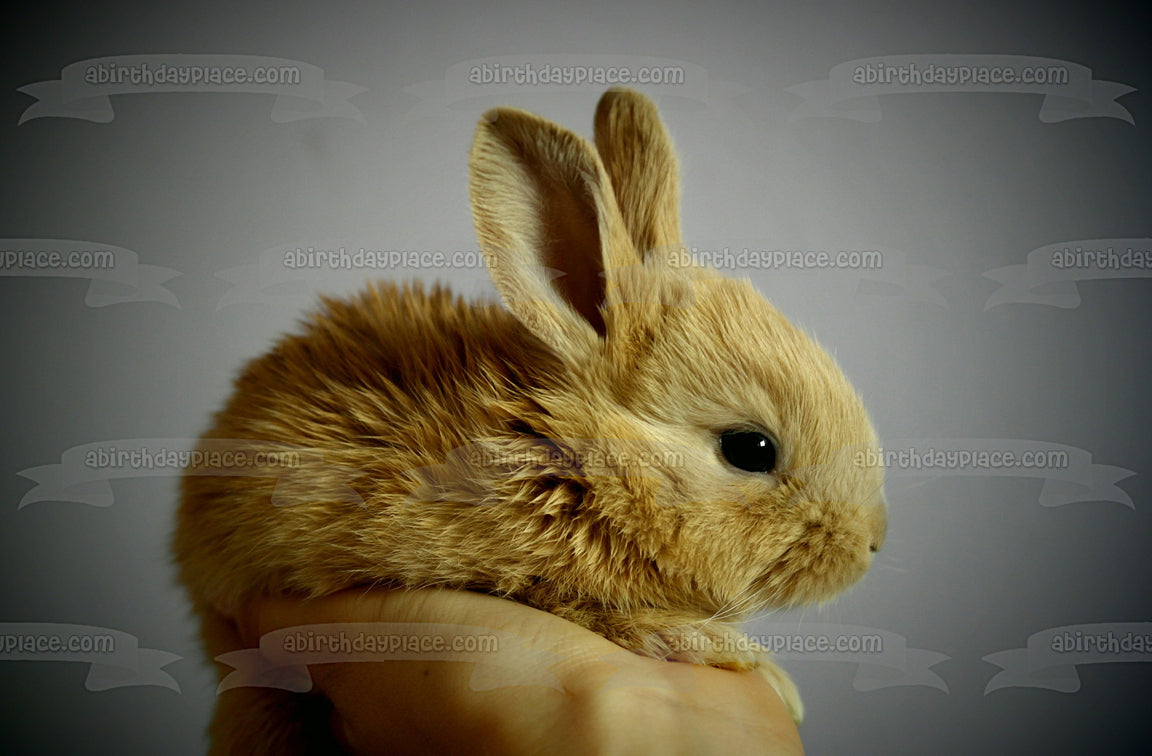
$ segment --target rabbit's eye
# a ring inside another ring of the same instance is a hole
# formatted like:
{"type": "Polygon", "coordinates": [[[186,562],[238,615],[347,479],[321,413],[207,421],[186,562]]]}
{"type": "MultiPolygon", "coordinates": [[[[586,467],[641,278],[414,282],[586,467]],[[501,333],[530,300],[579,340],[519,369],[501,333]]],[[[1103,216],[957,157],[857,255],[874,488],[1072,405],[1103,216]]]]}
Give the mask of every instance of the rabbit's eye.
{"type": "Polygon", "coordinates": [[[756,431],[740,430],[724,431],[720,436],[720,449],[726,460],[736,468],[750,472],[765,473],[771,472],[776,467],[777,450],[772,440],[764,434],[756,431]]]}

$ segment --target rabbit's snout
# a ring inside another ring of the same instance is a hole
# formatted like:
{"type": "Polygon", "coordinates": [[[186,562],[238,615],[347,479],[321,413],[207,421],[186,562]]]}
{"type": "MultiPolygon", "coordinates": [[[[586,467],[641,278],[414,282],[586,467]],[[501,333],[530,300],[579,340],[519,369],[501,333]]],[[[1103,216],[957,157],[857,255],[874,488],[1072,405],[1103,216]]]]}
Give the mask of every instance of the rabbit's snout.
{"type": "Polygon", "coordinates": [[[868,516],[869,520],[870,536],[869,548],[872,553],[878,552],[881,548],[885,540],[887,529],[887,508],[883,502],[878,505],[871,507],[868,516]]]}

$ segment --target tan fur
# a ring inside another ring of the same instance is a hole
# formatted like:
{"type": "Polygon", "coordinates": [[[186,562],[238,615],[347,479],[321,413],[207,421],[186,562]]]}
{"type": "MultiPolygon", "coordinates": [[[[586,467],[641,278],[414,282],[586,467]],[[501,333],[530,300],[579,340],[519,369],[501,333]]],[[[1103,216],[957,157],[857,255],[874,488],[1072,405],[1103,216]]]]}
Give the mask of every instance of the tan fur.
{"type": "MultiPolygon", "coordinates": [[[[505,306],[464,303],[441,288],[377,284],[350,301],[330,300],[300,330],[248,365],[205,437],[290,445],[323,453],[289,476],[185,476],[174,546],[183,581],[203,617],[210,649],[215,615],[260,594],[322,595],[357,585],[446,586],[498,594],[556,613],[641,653],[741,669],[760,666],[799,720],[801,707],[792,683],[759,652],[685,651],[683,639],[695,633],[717,641],[736,632],[729,624],[768,607],[823,601],[861,577],[885,531],[881,471],[851,464],[845,450],[875,445],[876,438],[861,402],[832,359],[758,295],[748,281],[732,280],[703,267],[676,267],[667,252],[680,248],[676,156],[652,104],[638,93],[613,89],[602,98],[595,120],[597,146],[536,116],[506,107],[490,112],[479,123],[471,157],[472,201],[478,235],[505,306]],[[750,425],[768,430],[780,444],[780,469],[771,475],[742,472],[727,464],[718,451],[718,432],[750,425]]],[[[214,727],[217,747],[223,753],[240,733],[277,731],[276,711],[247,720],[222,698],[214,727]]]]}

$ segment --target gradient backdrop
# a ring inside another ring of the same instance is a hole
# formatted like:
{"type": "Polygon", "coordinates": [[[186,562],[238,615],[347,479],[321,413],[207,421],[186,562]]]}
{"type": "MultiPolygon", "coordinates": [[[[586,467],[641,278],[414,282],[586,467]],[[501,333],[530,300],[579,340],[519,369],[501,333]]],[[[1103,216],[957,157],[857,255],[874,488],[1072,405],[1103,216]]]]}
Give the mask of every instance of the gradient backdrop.
{"type": "MultiPolygon", "coordinates": [[[[883,268],[767,268],[729,259],[726,273],[750,276],[762,292],[834,352],[865,398],[886,446],[918,451],[1053,451],[1068,464],[988,469],[949,463],[935,471],[891,469],[889,541],[864,581],[836,602],[751,623],[756,634],[884,638],[882,655],[796,651],[780,655],[804,694],[810,715],[801,732],[809,753],[990,753],[1148,750],[1149,653],[1130,648],[1062,655],[1052,652],[1051,637],[1152,638],[1152,529],[1148,328],[1152,287],[1147,268],[1055,270],[1045,248],[1150,249],[1152,186],[1152,70],[1136,18],[1095,3],[1083,9],[1000,3],[943,10],[920,3],[799,5],[772,9],[752,2],[470,6],[432,1],[419,4],[237,7],[224,3],[53,11],[7,21],[0,81],[0,235],[3,249],[120,248],[115,276],[49,273],[8,261],[0,272],[0,351],[5,357],[0,465],[0,619],[5,637],[33,631],[25,622],[107,628],[143,650],[110,670],[1,649],[2,751],[14,753],[200,753],[215,687],[165,551],[176,500],[176,476],[87,468],[75,461],[87,446],[188,445],[224,399],[237,368],[292,325],[317,294],[352,292],[372,270],[291,274],[261,253],[324,243],[406,250],[473,250],[465,158],[478,114],[497,103],[527,107],[587,135],[601,85],[472,87],[460,73],[475,65],[673,66],[686,73],[682,85],[636,86],[656,98],[682,157],[684,233],[700,250],[879,250],[883,268]],[[63,70],[72,63],[138,53],[178,66],[177,54],[254,55],[315,67],[317,85],[297,98],[264,91],[121,91],[101,101],[63,70]],[[837,65],[903,54],[922,55],[914,65],[1026,65],[1025,55],[1072,70],[1080,84],[1047,92],[1003,85],[998,91],[854,91],[837,65]]],[[[378,276],[448,281],[469,296],[492,291],[482,268],[395,265],[378,276]]]]}

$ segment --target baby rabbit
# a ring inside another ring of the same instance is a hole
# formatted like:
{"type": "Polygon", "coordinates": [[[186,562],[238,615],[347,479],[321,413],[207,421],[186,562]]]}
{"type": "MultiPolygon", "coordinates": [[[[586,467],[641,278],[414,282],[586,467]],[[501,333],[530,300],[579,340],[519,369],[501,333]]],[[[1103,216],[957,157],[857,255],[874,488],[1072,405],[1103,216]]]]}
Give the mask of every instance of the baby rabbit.
{"type": "MultiPolygon", "coordinates": [[[[470,158],[472,211],[482,251],[503,303],[468,304],[442,288],[380,283],[347,301],[328,299],[303,327],[247,366],[201,444],[242,443],[247,449],[305,448],[324,460],[284,475],[185,475],[174,543],[181,579],[191,596],[210,652],[219,652],[219,630],[231,609],[260,594],[319,596],[359,585],[441,586],[500,595],[565,617],[637,653],[735,669],[757,669],[772,682],[798,722],[803,708],[789,678],[730,624],[764,609],[824,601],[861,578],[885,535],[882,469],[853,463],[849,450],[876,446],[876,436],[862,403],[831,357],[758,295],[749,281],[729,279],[687,257],[680,233],[678,161],[653,104],[641,94],[619,89],[606,92],[595,111],[595,143],[517,108],[494,108],[479,121],[470,158]]],[[[305,695],[248,687],[222,695],[213,726],[214,746],[220,752],[288,752],[304,741],[305,695]]]]}

